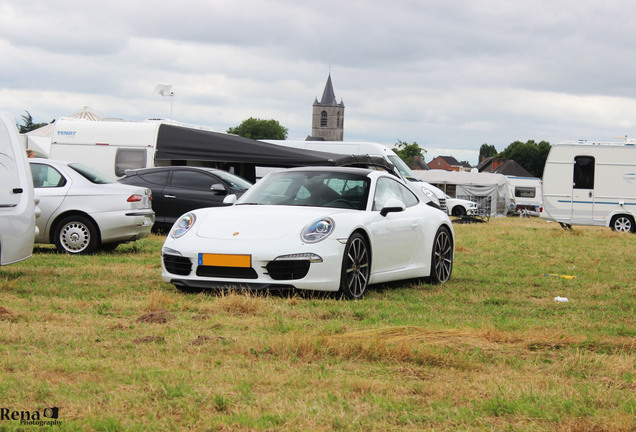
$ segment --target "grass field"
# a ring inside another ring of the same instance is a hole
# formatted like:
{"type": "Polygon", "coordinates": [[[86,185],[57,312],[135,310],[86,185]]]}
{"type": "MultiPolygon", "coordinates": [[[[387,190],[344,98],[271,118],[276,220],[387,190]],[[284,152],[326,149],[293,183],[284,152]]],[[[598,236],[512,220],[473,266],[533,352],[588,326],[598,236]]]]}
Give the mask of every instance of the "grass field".
{"type": "Polygon", "coordinates": [[[612,233],[608,228],[576,227],[572,233],[537,219],[500,218],[485,224],[456,225],[456,259],[452,280],[444,285],[404,283],[374,288],[359,302],[297,295],[183,294],[161,280],[159,252],[164,238],[156,236],[96,256],[61,256],[49,247],[37,247],[33,257],[21,263],[0,268],[0,431],[44,429],[1,417],[3,408],[11,413],[59,407],[59,431],[152,431],[157,430],[236,431],[457,431],[636,431],[636,343],[636,235],[612,233]],[[569,302],[555,302],[555,297],[567,298],[569,302]]]}

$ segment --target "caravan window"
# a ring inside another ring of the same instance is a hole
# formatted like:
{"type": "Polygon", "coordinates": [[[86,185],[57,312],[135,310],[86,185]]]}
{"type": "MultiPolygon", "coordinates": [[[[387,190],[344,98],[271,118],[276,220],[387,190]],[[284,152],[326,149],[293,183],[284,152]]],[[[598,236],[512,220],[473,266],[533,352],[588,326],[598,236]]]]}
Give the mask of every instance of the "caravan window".
{"type": "Polygon", "coordinates": [[[115,166],[115,175],[120,177],[125,175],[125,170],[130,169],[144,168],[146,165],[146,149],[129,149],[119,148],[116,153],[115,166]]]}
{"type": "Polygon", "coordinates": [[[594,157],[586,156],[576,156],[574,160],[573,181],[573,189],[594,189],[595,160],[594,157]]]}
{"type": "Polygon", "coordinates": [[[535,198],[536,194],[536,188],[532,187],[515,187],[515,197],[524,198],[535,198]]]}

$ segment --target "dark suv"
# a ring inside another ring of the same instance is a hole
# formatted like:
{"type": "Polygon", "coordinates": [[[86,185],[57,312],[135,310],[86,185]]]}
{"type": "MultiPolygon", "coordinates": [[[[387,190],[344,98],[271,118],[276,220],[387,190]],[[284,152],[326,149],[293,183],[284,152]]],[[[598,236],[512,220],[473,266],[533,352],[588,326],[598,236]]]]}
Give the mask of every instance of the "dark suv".
{"type": "Polygon", "coordinates": [[[249,181],[228,172],[219,169],[185,166],[167,166],[161,167],[127,170],[124,177],[118,179],[120,183],[146,187],[152,189],[152,207],[155,213],[155,230],[168,230],[180,216],[187,212],[198,208],[222,206],[224,198],[232,193],[239,197],[253,185],[249,181]]]}

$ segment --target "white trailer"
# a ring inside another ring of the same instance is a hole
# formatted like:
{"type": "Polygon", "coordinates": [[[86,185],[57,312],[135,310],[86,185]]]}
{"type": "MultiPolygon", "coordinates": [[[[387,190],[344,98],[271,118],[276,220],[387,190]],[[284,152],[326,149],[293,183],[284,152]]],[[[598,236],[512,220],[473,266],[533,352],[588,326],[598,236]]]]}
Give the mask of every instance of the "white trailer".
{"type": "Polygon", "coordinates": [[[608,142],[590,142],[586,141],[568,142],[553,145],[546,161],[543,178],[542,208],[541,217],[545,219],[559,222],[562,226],[581,225],[607,226],[616,231],[627,232],[636,232],[636,141],[627,139],[624,143],[608,142]]]}
{"type": "Polygon", "coordinates": [[[15,119],[7,113],[0,112],[0,265],[11,264],[25,259],[31,256],[36,234],[36,210],[31,172],[27,159],[26,152],[18,133],[15,119]]]}
{"type": "Polygon", "coordinates": [[[418,178],[403,160],[390,148],[382,144],[373,142],[337,141],[309,141],[263,140],[269,143],[288,147],[346,155],[359,155],[380,156],[394,165],[398,172],[417,194],[440,205],[443,211],[447,212],[446,195],[442,190],[418,178]]]}
{"type": "Polygon", "coordinates": [[[540,178],[532,177],[510,176],[506,176],[508,179],[513,190],[516,204],[516,211],[521,212],[526,211],[539,214],[541,205],[542,187],[540,178]]]}
{"type": "Polygon", "coordinates": [[[142,168],[153,166],[158,132],[161,121],[150,121],[137,122],[112,120],[94,121],[72,118],[60,118],[54,123],[49,147],[47,148],[31,138],[27,138],[27,146],[33,150],[36,155],[53,159],[80,162],[84,163],[101,172],[119,177],[123,176],[126,169],[142,168]]]}

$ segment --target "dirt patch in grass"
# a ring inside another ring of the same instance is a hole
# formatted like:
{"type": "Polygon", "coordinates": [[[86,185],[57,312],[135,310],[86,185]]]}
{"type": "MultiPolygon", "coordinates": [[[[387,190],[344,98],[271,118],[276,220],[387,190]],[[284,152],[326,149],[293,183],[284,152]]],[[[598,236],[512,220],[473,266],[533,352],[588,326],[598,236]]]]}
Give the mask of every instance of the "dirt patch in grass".
{"type": "Polygon", "coordinates": [[[165,338],[161,336],[148,336],[144,337],[133,339],[133,343],[137,344],[156,343],[163,343],[165,342],[165,338]]]}
{"type": "Polygon", "coordinates": [[[11,317],[15,315],[15,314],[11,309],[1,306],[0,307],[0,317],[6,316],[11,317]]]}
{"type": "Polygon", "coordinates": [[[223,336],[218,336],[214,337],[208,336],[200,335],[190,343],[192,344],[190,345],[198,346],[213,342],[214,341],[221,341],[225,339],[223,336]]]}
{"type": "Polygon", "coordinates": [[[174,315],[168,311],[164,310],[155,310],[157,311],[152,311],[145,314],[137,318],[136,322],[148,323],[152,323],[165,324],[170,320],[174,318],[174,315]]]}

